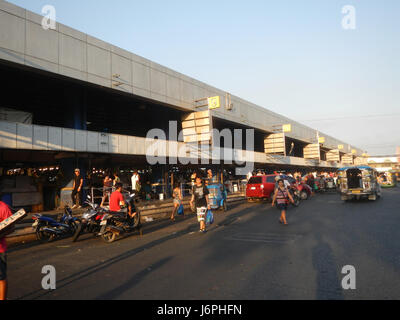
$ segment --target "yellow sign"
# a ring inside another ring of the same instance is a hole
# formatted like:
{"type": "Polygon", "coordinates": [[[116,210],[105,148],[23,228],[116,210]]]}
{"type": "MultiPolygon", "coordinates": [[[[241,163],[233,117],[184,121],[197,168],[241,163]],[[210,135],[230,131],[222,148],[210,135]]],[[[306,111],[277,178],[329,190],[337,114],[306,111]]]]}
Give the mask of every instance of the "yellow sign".
{"type": "Polygon", "coordinates": [[[324,144],[326,140],[325,141],[325,137],[319,137],[319,142],[320,144],[324,144]]]}
{"type": "Polygon", "coordinates": [[[291,124],[285,124],[287,125],[283,125],[283,132],[288,133],[292,131],[292,129],[291,124]]]}
{"type": "Polygon", "coordinates": [[[344,149],[344,145],[339,145],[338,148],[339,150],[343,150],[344,149]]]}
{"type": "Polygon", "coordinates": [[[216,109],[220,108],[220,96],[218,96],[214,97],[208,98],[208,103],[209,109],[216,109]]]}

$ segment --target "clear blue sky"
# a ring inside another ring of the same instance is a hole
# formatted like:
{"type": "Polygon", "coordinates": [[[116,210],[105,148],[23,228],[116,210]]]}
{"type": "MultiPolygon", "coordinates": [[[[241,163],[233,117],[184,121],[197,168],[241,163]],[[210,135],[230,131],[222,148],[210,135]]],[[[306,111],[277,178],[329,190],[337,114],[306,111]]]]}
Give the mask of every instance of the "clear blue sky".
{"type": "Polygon", "coordinates": [[[266,0],[242,1],[222,0],[214,1],[170,0],[166,1],[104,0],[67,1],[63,0],[11,0],[11,2],[40,14],[43,6],[47,4],[54,5],[57,11],[57,20],[65,24],[236,95],[360,147],[372,154],[395,154],[395,146],[400,146],[400,0],[394,0],[266,0]],[[357,30],[343,30],[341,23],[343,16],[341,10],[344,5],[352,5],[356,8],[357,30]],[[357,116],[383,115],[378,117],[357,119],[357,116]],[[351,119],[330,120],[349,116],[351,119]]]}

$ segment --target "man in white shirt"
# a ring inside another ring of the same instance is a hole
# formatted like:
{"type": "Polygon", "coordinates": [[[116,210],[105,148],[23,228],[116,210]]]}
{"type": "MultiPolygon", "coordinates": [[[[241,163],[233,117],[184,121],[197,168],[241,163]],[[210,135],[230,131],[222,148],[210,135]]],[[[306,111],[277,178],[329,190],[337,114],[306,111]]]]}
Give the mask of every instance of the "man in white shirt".
{"type": "Polygon", "coordinates": [[[137,171],[134,171],[134,172],[131,178],[132,190],[134,190],[138,191],[139,189],[140,181],[140,177],[137,171]]]}

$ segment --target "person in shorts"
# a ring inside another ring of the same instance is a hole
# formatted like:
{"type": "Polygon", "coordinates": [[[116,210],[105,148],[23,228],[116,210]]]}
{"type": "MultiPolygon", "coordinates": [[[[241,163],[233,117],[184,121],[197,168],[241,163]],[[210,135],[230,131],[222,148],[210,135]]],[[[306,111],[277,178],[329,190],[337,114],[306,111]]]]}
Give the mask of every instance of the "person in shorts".
{"type": "MultiPolygon", "coordinates": [[[[7,258],[6,253],[7,249],[5,236],[13,232],[15,228],[9,228],[6,233],[0,234],[0,301],[6,300],[7,290],[7,258]]],[[[13,214],[10,209],[5,202],[0,201],[0,222],[4,221],[13,214]]]]}
{"type": "Polygon", "coordinates": [[[195,206],[196,214],[197,212],[198,221],[200,224],[200,232],[205,233],[206,231],[206,219],[207,211],[211,209],[208,196],[209,192],[208,188],[204,184],[203,180],[198,173],[196,176],[196,181],[192,191],[192,198],[190,204],[195,206]]]}
{"type": "Polygon", "coordinates": [[[177,181],[174,185],[173,196],[173,206],[174,204],[173,210],[171,216],[171,221],[175,221],[175,215],[179,210],[179,209],[182,204],[183,199],[181,190],[180,185],[177,181]]]}
{"type": "Polygon", "coordinates": [[[100,207],[103,207],[106,199],[110,200],[110,198],[112,190],[113,181],[109,175],[106,175],[103,181],[103,194],[102,201],[100,205],[100,207]]]}
{"type": "Polygon", "coordinates": [[[290,199],[290,202],[294,203],[293,197],[291,195],[287,188],[285,187],[283,178],[278,181],[278,186],[275,190],[274,197],[273,196],[272,206],[274,206],[276,201],[277,205],[277,209],[282,212],[281,213],[281,217],[279,221],[281,224],[288,225],[286,218],[286,212],[288,207],[289,201],[290,199]]]}

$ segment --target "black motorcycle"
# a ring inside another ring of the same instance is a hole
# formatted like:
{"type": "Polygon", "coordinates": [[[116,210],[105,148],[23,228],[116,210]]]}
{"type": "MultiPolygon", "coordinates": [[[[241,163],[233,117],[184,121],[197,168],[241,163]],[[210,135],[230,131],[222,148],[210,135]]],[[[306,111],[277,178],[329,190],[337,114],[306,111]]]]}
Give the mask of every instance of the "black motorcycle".
{"type": "MultiPolygon", "coordinates": [[[[115,241],[116,237],[125,234],[130,233],[137,230],[141,228],[140,215],[140,211],[136,210],[136,214],[133,218],[129,216],[128,212],[109,212],[104,215],[100,223],[101,228],[99,234],[103,240],[107,243],[111,243],[115,241]]],[[[130,199],[128,199],[134,207],[135,195],[130,195],[130,199]]]]}
{"type": "Polygon", "coordinates": [[[78,240],[79,236],[85,233],[91,233],[96,237],[99,233],[101,228],[100,223],[103,217],[106,213],[106,210],[100,207],[92,201],[90,196],[88,196],[88,200],[85,203],[89,205],[89,209],[83,214],[79,225],[78,225],[75,233],[73,238],[73,242],[76,242],[78,240]]]}
{"type": "Polygon", "coordinates": [[[301,199],[300,192],[296,187],[292,187],[288,189],[294,201],[293,206],[298,207],[300,204],[301,199]]]}

